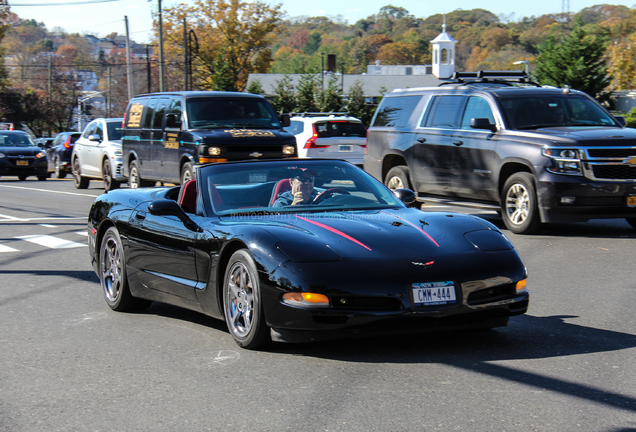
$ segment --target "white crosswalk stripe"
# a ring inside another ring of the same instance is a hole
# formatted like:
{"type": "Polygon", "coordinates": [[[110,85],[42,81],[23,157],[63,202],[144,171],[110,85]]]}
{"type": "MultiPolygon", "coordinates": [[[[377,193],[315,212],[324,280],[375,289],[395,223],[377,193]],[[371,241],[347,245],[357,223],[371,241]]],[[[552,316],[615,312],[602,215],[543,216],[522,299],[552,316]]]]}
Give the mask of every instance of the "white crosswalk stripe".
{"type": "Polygon", "coordinates": [[[18,252],[18,250],[4,245],[0,244],[0,253],[5,252],[18,252]]]}
{"type": "Polygon", "coordinates": [[[61,249],[70,248],[85,247],[88,245],[71,241],[65,240],[61,238],[47,235],[28,235],[26,236],[19,236],[14,238],[16,238],[24,240],[43,246],[54,249],[61,249]]]}

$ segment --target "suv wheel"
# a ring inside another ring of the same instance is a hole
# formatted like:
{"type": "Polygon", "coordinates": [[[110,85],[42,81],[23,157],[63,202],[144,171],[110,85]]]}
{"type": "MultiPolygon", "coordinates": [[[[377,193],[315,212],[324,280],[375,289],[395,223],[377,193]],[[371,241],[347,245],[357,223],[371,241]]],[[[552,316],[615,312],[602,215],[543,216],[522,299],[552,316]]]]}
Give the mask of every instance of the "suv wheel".
{"type": "Polygon", "coordinates": [[[391,168],[387,174],[384,181],[385,186],[386,186],[393,191],[399,189],[410,188],[409,175],[407,166],[396,166],[391,168]]]}
{"type": "Polygon", "coordinates": [[[112,177],[111,166],[109,160],[105,159],[103,163],[102,170],[103,183],[105,191],[110,191],[116,189],[120,186],[119,182],[115,181],[112,177]]]}
{"type": "Polygon", "coordinates": [[[75,187],[78,189],[87,189],[90,181],[89,178],[81,176],[79,160],[76,158],[73,162],[73,168],[72,172],[74,180],[75,187]]]}
{"type": "Polygon", "coordinates": [[[541,224],[539,215],[536,192],[534,184],[534,177],[529,173],[521,172],[513,175],[507,180],[504,186],[501,205],[502,209],[502,218],[507,228],[512,232],[518,234],[530,234],[538,231],[541,224]]]}
{"type": "Polygon", "coordinates": [[[55,168],[55,173],[56,177],[60,179],[65,178],[67,173],[63,170],[61,166],[61,162],[58,155],[57,157],[56,155],[54,164],[55,168]]]}

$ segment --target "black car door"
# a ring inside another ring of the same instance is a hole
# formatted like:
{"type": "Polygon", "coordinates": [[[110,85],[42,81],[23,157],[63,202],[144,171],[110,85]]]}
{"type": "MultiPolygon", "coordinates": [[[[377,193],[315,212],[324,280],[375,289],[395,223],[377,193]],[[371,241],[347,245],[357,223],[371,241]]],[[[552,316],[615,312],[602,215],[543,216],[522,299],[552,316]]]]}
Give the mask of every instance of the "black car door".
{"type": "Polygon", "coordinates": [[[197,239],[197,233],[185,227],[183,223],[176,216],[158,216],[150,214],[148,210],[148,203],[142,203],[133,213],[130,221],[127,257],[127,263],[139,282],[143,284],[145,288],[159,291],[190,300],[197,301],[195,292],[199,285],[196,264],[195,246],[197,239]]]}
{"type": "Polygon", "coordinates": [[[495,178],[497,167],[502,164],[496,150],[499,136],[490,130],[482,129],[475,129],[471,127],[471,120],[475,118],[487,118],[492,126],[496,124],[492,109],[487,99],[480,96],[470,96],[462,111],[462,117],[459,129],[455,130],[453,140],[454,145],[451,149],[451,171],[450,175],[451,189],[454,195],[460,197],[483,200],[497,200],[498,196],[495,178]]]}

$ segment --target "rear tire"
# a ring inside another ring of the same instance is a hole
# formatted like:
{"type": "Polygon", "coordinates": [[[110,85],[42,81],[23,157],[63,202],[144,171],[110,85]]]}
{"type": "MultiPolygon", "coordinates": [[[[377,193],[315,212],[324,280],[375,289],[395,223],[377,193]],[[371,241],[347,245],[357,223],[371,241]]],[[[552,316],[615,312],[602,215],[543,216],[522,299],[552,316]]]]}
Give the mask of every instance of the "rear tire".
{"type": "Polygon", "coordinates": [[[146,309],[152,302],[148,300],[133,297],[129,289],[126,273],[126,263],[123,246],[116,227],[110,227],[105,233],[101,243],[99,258],[99,275],[101,284],[107,304],[113,310],[122,312],[126,311],[146,309]]]}
{"type": "Polygon", "coordinates": [[[411,189],[409,178],[409,174],[407,166],[399,165],[394,167],[389,170],[384,180],[384,184],[393,191],[399,189],[411,189]]]}
{"type": "Polygon", "coordinates": [[[524,172],[519,172],[507,179],[502,192],[501,206],[502,212],[502,218],[507,228],[512,232],[516,234],[529,234],[537,232],[541,225],[536,193],[534,177],[530,173],[524,172]]]}
{"type": "Polygon", "coordinates": [[[105,159],[102,166],[102,171],[103,183],[105,191],[110,191],[119,188],[120,185],[119,182],[113,180],[110,163],[108,159],[105,159]]]}
{"type": "Polygon", "coordinates": [[[61,179],[66,177],[67,173],[66,171],[62,169],[61,164],[61,160],[60,162],[59,156],[56,156],[54,163],[55,174],[57,178],[61,179]]]}
{"type": "Polygon", "coordinates": [[[181,184],[185,184],[186,183],[190,180],[195,178],[195,172],[192,163],[188,162],[183,165],[181,176],[181,184]]]}
{"type": "Polygon", "coordinates": [[[87,189],[90,181],[88,178],[81,176],[79,160],[76,158],[73,162],[73,175],[75,187],[78,189],[87,189]]]}

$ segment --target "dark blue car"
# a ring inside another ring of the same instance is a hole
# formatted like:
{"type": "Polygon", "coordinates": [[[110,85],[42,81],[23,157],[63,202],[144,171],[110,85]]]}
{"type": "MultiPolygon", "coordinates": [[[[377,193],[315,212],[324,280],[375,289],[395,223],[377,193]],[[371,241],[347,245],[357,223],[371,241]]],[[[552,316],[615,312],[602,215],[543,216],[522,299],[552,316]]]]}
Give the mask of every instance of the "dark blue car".
{"type": "Polygon", "coordinates": [[[37,176],[38,180],[46,180],[49,176],[47,169],[47,161],[45,152],[34,143],[29,135],[22,131],[14,131],[2,130],[0,133],[0,176],[17,176],[20,180],[24,180],[29,176],[37,176]]]}
{"type": "Polygon", "coordinates": [[[81,136],[81,132],[60,132],[55,138],[51,146],[47,151],[48,167],[48,172],[54,172],[57,178],[64,178],[67,174],[72,172],[71,157],[75,141],[81,136]]]}

